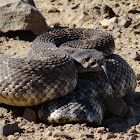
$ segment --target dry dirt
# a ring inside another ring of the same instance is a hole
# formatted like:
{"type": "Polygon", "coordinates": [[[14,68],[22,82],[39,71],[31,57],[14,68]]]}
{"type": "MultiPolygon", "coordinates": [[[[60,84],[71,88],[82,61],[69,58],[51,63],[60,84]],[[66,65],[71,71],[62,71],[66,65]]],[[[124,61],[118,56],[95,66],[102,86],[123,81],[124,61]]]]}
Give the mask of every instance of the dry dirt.
{"type": "MultiPolygon", "coordinates": [[[[105,139],[136,140],[140,139],[140,60],[135,60],[136,56],[136,52],[140,54],[140,5],[139,0],[113,0],[95,0],[94,2],[91,0],[58,0],[34,0],[36,6],[45,18],[48,25],[51,28],[60,26],[74,28],[72,27],[89,28],[104,28],[111,33],[114,37],[116,45],[116,53],[123,57],[130,65],[134,70],[136,74],[138,84],[135,93],[125,98],[129,107],[129,113],[123,118],[119,118],[115,116],[111,116],[105,119],[102,125],[97,127],[90,124],[67,124],[61,125],[45,124],[41,122],[35,118],[35,114],[29,109],[25,110],[30,113],[30,118],[26,117],[26,113],[23,116],[24,108],[20,108],[3,105],[0,106],[0,139],[19,140],[24,140],[31,139],[35,140],[46,139],[53,139],[57,140],[66,139],[79,139],[83,140],[88,139],[105,139]]],[[[0,54],[6,54],[23,55],[27,54],[32,41],[36,37],[31,32],[25,31],[19,31],[17,32],[10,32],[6,34],[2,34],[0,38],[0,54]]]]}

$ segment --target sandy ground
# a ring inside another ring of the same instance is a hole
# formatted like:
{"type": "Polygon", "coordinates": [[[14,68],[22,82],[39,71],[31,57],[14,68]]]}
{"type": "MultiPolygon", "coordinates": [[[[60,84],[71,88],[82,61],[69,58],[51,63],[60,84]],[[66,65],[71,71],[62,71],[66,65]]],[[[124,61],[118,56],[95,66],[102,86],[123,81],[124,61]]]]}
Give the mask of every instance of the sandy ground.
{"type": "MultiPolygon", "coordinates": [[[[102,125],[98,127],[91,124],[69,124],[61,125],[45,124],[35,119],[24,119],[23,116],[24,108],[20,108],[3,105],[0,106],[0,132],[3,130],[3,135],[0,133],[0,139],[19,140],[34,139],[32,140],[49,139],[54,139],[58,140],[65,139],[79,139],[83,140],[88,139],[110,139],[133,140],[140,139],[140,73],[140,61],[134,59],[137,51],[140,55],[140,7],[139,0],[130,1],[128,0],[124,0],[120,1],[116,0],[113,1],[109,0],[104,1],[100,0],[93,2],[90,0],[59,0],[61,1],[53,0],[34,0],[36,6],[45,18],[48,26],[52,28],[57,25],[64,27],[89,28],[104,28],[111,33],[114,37],[116,45],[116,53],[123,57],[130,65],[134,70],[136,74],[138,84],[134,94],[130,96],[125,98],[129,107],[129,113],[123,118],[119,118],[115,116],[110,117],[105,119],[102,125]],[[118,18],[112,19],[112,23],[108,23],[105,25],[104,19],[114,18],[114,16],[118,18]]],[[[25,32],[19,31],[21,32],[11,32],[0,36],[0,54],[6,54],[23,55],[27,54],[30,47],[31,43],[35,37],[32,33],[24,31],[25,32]]],[[[35,113],[29,110],[30,116],[35,118],[35,113]]]]}

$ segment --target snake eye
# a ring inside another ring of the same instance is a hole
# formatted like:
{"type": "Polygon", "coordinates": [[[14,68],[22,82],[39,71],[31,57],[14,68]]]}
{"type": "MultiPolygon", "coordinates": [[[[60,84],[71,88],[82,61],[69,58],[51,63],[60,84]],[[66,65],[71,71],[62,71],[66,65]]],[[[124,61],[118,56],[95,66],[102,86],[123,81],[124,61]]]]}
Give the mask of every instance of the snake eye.
{"type": "Polygon", "coordinates": [[[92,61],[94,62],[90,63],[91,66],[94,66],[96,63],[96,61],[92,61]]]}

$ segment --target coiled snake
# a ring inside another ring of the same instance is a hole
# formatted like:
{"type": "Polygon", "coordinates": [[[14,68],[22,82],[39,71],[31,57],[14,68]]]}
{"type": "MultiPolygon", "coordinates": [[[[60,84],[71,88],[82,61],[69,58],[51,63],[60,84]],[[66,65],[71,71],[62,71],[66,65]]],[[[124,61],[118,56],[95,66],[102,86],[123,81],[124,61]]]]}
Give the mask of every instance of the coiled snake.
{"type": "Polygon", "coordinates": [[[10,105],[17,106],[32,106],[41,104],[38,108],[37,112],[40,119],[53,123],[63,123],[73,121],[77,121],[92,122],[98,124],[102,123],[104,107],[101,100],[107,95],[122,97],[128,93],[133,92],[136,86],[136,80],[134,72],[131,68],[120,56],[113,54],[115,47],[114,39],[109,33],[98,29],[61,29],[57,30],[53,30],[37,37],[33,42],[27,58],[7,55],[0,55],[0,102],[10,105]],[[101,67],[101,66],[106,65],[107,70],[113,86],[113,89],[101,67]]]}

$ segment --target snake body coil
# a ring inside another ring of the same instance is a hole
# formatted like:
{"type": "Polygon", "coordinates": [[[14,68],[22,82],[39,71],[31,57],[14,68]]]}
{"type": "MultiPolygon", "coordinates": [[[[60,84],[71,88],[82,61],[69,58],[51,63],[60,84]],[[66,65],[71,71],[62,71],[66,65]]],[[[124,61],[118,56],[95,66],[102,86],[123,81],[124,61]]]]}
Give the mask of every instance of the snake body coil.
{"type": "Polygon", "coordinates": [[[56,123],[65,122],[76,121],[93,122],[97,124],[101,123],[103,116],[103,110],[102,103],[99,102],[99,99],[103,98],[105,94],[111,95],[115,94],[120,97],[124,96],[129,92],[133,92],[136,86],[136,81],[134,73],[130,66],[120,57],[112,54],[115,48],[115,44],[112,35],[104,31],[97,29],[61,29],[59,30],[53,30],[37,37],[33,42],[27,58],[5,55],[0,55],[0,102],[3,103],[15,106],[31,106],[43,103],[38,111],[38,115],[42,120],[56,123]],[[105,62],[116,92],[114,92],[102,71],[98,71],[105,62]]]}

